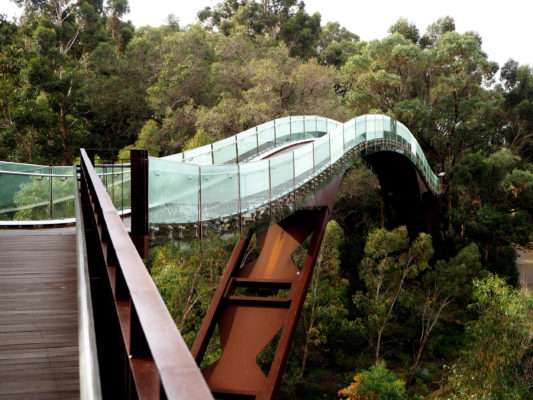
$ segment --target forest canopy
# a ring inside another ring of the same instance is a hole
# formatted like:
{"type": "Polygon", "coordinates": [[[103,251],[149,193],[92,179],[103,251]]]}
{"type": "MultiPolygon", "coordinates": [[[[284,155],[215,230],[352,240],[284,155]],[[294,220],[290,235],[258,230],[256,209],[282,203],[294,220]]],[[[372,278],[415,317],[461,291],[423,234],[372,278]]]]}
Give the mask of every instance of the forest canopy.
{"type": "MultiPolygon", "coordinates": [[[[409,239],[405,227],[389,226],[377,177],[361,162],[346,172],[326,235],[284,379],[281,397],[336,398],[339,394],[349,399],[404,398],[433,394],[434,398],[464,398],[483,390],[483,399],[531,398],[533,391],[533,348],[531,342],[531,295],[517,289],[516,248],[531,243],[533,228],[533,68],[511,60],[499,66],[484,52],[482,37],[473,31],[457,32],[453,17],[444,16],[422,30],[403,16],[390,26],[386,38],[365,42],[337,22],[323,21],[319,13],[310,14],[301,0],[226,0],[198,12],[198,23],[182,26],[174,15],[161,27],[136,27],[124,18],[129,9],[128,0],[13,0],[25,11],[15,22],[0,14],[0,160],[55,165],[72,165],[81,147],[111,150],[116,157],[121,149],[146,148],[151,156],[163,156],[211,143],[275,118],[292,115],[317,115],[344,121],[365,113],[382,113],[401,121],[416,137],[435,172],[444,175],[439,207],[438,238],[422,235],[409,239]],[[408,255],[416,256],[417,263],[404,262],[408,255]],[[510,321],[504,328],[497,322],[500,317],[510,321]],[[487,375],[479,372],[486,365],[493,367],[487,375]]],[[[168,245],[153,248],[148,264],[173,317],[190,345],[230,252],[224,248],[199,256],[168,245]]]]}

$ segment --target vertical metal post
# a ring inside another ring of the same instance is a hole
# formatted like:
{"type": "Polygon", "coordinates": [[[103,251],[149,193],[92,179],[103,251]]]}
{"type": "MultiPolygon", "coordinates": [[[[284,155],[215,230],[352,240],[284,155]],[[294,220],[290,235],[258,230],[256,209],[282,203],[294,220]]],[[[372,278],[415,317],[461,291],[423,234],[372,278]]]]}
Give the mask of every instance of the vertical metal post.
{"type": "Polygon", "coordinates": [[[236,163],[239,163],[239,159],[238,146],[237,138],[235,135],[235,145],[236,159],[236,163]]]}
{"type": "Polygon", "coordinates": [[[130,150],[131,166],[131,238],[137,249],[142,259],[148,257],[148,154],[147,150],[130,150]]]}
{"type": "Polygon", "coordinates": [[[274,147],[277,145],[277,135],[276,124],[276,120],[274,120],[274,147]]]}
{"type": "Polygon", "coordinates": [[[202,229],[202,205],[201,184],[201,166],[198,166],[199,173],[198,178],[198,216],[199,234],[199,238],[201,245],[202,243],[202,238],[203,234],[202,229]]]}
{"type": "Polygon", "coordinates": [[[268,161],[268,165],[269,183],[269,203],[270,219],[272,219],[272,194],[271,175],[271,160],[269,157],[268,161]]]}
{"type": "Polygon", "coordinates": [[[237,168],[238,188],[238,208],[239,222],[239,226],[241,230],[240,238],[242,239],[242,212],[241,193],[240,174],[240,164],[237,164],[237,168]]]}
{"type": "Polygon", "coordinates": [[[49,217],[52,221],[54,219],[53,208],[53,185],[52,181],[53,167],[51,166],[49,166],[49,213],[49,217]]]}
{"type": "Polygon", "coordinates": [[[293,150],[292,154],[292,158],[293,174],[293,185],[292,189],[294,194],[294,202],[296,202],[296,187],[295,170],[295,155],[293,150]]]}
{"type": "Polygon", "coordinates": [[[289,130],[290,128],[289,137],[289,141],[292,142],[292,118],[293,117],[289,116],[289,130]]]}
{"type": "Polygon", "coordinates": [[[260,154],[259,153],[259,137],[258,130],[257,126],[255,127],[256,133],[256,155],[260,154]]]}
{"type": "Polygon", "coordinates": [[[331,173],[332,164],[332,160],[331,143],[331,135],[328,135],[329,154],[329,161],[330,171],[331,173]]]}
{"type": "Polygon", "coordinates": [[[214,148],[212,143],[211,146],[211,160],[213,165],[215,164],[214,155],[214,148]]]}

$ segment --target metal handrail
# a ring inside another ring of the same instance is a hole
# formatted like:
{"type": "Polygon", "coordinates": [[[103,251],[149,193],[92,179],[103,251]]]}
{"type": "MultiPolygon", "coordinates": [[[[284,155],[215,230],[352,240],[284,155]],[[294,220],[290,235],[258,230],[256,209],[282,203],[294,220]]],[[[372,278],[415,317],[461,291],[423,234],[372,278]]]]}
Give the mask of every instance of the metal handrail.
{"type": "MultiPolygon", "coordinates": [[[[74,175],[66,174],[59,174],[35,173],[16,171],[4,171],[0,170],[0,175],[4,174],[5,175],[31,176],[40,177],[63,178],[72,178],[74,175]]],[[[118,175],[122,174],[129,173],[129,171],[118,171],[119,172],[96,173],[100,176],[118,175]]]]}
{"type": "Polygon", "coordinates": [[[78,301],[78,336],[79,358],[80,399],[85,400],[102,400],[101,385],[96,344],[96,338],[91,294],[86,245],[84,230],[84,224],[82,216],[80,195],[78,190],[78,179],[76,171],[76,167],[74,167],[75,203],[76,227],[77,267],[78,301]]]}
{"type": "Polygon", "coordinates": [[[127,232],[106,190],[99,178],[85,150],[81,148],[81,166],[82,192],[86,207],[91,211],[93,232],[98,239],[95,248],[89,250],[102,252],[103,267],[108,275],[117,312],[128,371],[123,381],[115,384],[129,384],[139,398],[198,399],[212,399],[211,392],[169,313],[157,289],[127,232]],[[134,379],[128,379],[131,373],[134,379]],[[162,393],[156,395],[159,388],[162,393]]]}

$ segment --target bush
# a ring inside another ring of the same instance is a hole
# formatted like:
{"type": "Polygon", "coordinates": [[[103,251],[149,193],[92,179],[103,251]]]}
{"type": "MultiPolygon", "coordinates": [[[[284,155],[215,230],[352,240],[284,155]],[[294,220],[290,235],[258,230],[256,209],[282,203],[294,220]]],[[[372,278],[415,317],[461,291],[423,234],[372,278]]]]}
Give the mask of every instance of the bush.
{"type": "Polygon", "coordinates": [[[391,371],[386,368],[384,362],[379,362],[368,370],[354,376],[354,380],[348,387],[339,391],[339,395],[348,400],[394,400],[407,399],[408,395],[405,386],[405,382],[399,378],[391,371]]]}

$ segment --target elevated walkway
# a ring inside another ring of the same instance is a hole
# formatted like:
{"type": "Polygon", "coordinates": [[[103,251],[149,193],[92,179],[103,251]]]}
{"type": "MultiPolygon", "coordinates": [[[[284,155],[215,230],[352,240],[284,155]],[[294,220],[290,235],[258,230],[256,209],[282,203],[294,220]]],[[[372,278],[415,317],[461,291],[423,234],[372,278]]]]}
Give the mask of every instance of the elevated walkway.
{"type": "Polygon", "coordinates": [[[79,398],[77,289],[76,268],[76,245],[74,228],[43,230],[0,230],[0,399],[56,399],[79,398]]]}

